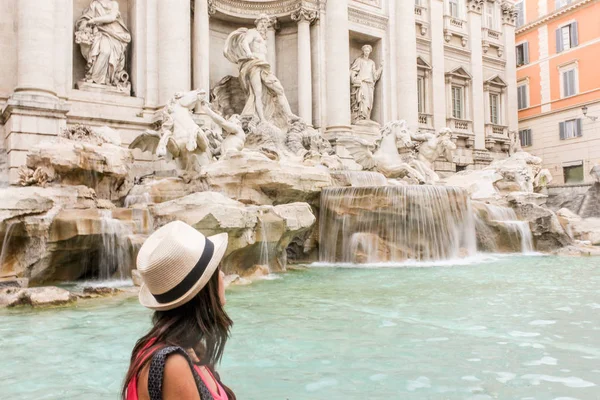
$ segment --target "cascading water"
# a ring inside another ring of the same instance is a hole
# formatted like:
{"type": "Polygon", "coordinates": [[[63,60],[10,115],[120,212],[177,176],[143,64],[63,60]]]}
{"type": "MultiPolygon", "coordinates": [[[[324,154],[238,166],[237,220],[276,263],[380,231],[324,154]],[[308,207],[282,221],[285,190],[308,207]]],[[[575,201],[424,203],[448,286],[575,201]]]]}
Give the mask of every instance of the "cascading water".
{"type": "Polygon", "coordinates": [[[335,171],[331,173],[331,174],[334,179],[339,179],[346,182],[353,187],[363,187],[384,186],[388,185],[387,178],[382,174],[377,172],[367,171],[335,171]]]}
{"type": "Polygon", "coordinates": [[[101,210],[101,244],[99,257],[98,274],[98,279],[102,280],[117,279],[126,279],[128,276],[128,268],[131,262],[132,257],[128,241],[128,237],[134,233],[131,226],[118,219],[113,218],[112,210],[101,210]]]}
{"type": "Polygon", "coordinates": [[[399,262],[411,259],[422,261],[450,259],[476,253],[476,241],[474,217],[467,193],[459,188],[439,186],[387,186],[385,187],[358,187],[328,188],[323,190],[320,205],[320,262],[333,262],[369,263],[378,262],[399,262]]]}
{"type": "Polygon", "coordinates": [[[5,265],[8,257],[9,249],[9,245],[12,234],[17,222],[10,222],[7,226],[2,245],[0,252],[0,277],[9,272],[7,270],[5,265]]]}
{"type": "Polygon", "coordinates": [[[260,248],[260,252],[259,265],[265,266],[268,270],[269,274],[271,272],[270,268],[269,259],[269,246],[268,242],[269,238],[268,225],[265,221],[264,216],[264,211],[261,211],[258,217],[258,220],[260,228],[260,237],[261,241],[260,248]]]}
{"type": "Polygon", "coordinates": [[[498,206],[490,204],[485,205],[490,220],[502,225],[520,241],[522,253],[529,253],[533,252],[533,242],[531,230],[527,221],[520,221],[512,208],[498,206]]]}

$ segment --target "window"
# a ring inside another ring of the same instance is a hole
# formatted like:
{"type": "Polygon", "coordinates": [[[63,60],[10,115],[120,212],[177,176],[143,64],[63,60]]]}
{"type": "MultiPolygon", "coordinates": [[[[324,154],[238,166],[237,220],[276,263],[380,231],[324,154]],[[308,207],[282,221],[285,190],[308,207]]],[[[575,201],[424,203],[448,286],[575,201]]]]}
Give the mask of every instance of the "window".
{"type": "Polygon", "coordinates": [[[452,117],[459,119],[463,119],[464,106],[463,87],[456,86],[452,86],[452,117]]]}
{"type": "Polygon", "coordinates": [[[578,25],[576,21],[569,24],[559,28],[555,31],[556,37],[556,52],[559,53],[563,51],[578,46],[578,25]]]}
{"type": "Polygon", "coordinates": [[[421,113],[425,113],[425,79],[422,77],[418,77],[417,82],[417,86],[418,108],[418,112],[421,113]]]}
{"type": "Polygon", "coordinates": [[[528,107],[528,97],[527,93],[528,89],[528,85],[527,84],[523,84],[518,86],[518,108],[519,110],[524,109],[528,107]]]}
{"type": "Polygon", "coordinates": [[[459,0],[449,0],[449,10],[450,16],[457,18],[461,17],[460,16],[459,4],[459,0]]]}
{"type": "Polygon", "coordinates": [[[571,67],[568,69],[561,70],[561,97],[563,98],[575,95],[578,93],[577,71],[576,67],[571,67]]]}
{"type": "Polygon", "coordinates": [[[516,24],[517,29],[525,24],[525,12],[524,1],[520,1],[515,4],[515,9],[517,13],[516,24]]]}
{"type": "Polygon", "coordinates": [[[582,120],[578,118],[579,119],[574,119],[559,123],[559,131],[561,140],[569,139],[582,136],[582,120]]]}
{"type": "Polygon", "coordinates": [[[583,182],[584,178],[583,163],[581,162],[577,162],[578,165],[563,166],[563,171],[564,179],[565,183],[576,183],[583,182]]]}
{"type": "Polygon", "coordinates": [[[521,146],[524,147],[531,146],[532,144],[532,140],[531,129],[522,129],[524,130],[519,130],[519,135],[521,146]]]}
{"type": "Polygon", "coordinates": [[[517,67],[528,64],[529,62],[529,49],[528,42],[524,42],[516,46],[516,63],[517,67]]]}
{"type": "Polygon", "coordinates": [[[500,103],[500,98],[499,94],[490,93],[489,97],[490,103],[490,122],[493,124],[499,124],[499,119],[500,111],[499,113],[500,103]]]}
{"type": "Polygon", "coordinates": [[[497,29],[496,22],[497,21],[496,16],[496,3],[487,1],[486,3],[485,1],[485,15],[486,27],[489,29],[495,30],[497,29]]]}
{"type": "Polygon", "coordinates": [[[558,9],[563,7],[571,3],[573,1],[571,0],[556,0],[555,5],[556,9],[558,9]]]}

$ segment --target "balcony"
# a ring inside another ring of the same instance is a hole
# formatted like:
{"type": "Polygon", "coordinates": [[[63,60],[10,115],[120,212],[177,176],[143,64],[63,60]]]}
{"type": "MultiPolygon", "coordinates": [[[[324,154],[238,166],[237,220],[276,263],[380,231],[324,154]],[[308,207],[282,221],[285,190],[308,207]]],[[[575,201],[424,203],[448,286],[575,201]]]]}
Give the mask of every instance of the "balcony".
{"type": "Polygon", "coordinates": [[[432,114],[420,113],[418,115],[419,128],[432,128],[433,126],[433,118],[432,114]]]}
{"type": "Polygon", "coordinates": [[[486,136],[485,144],[486,148],[490,151],[495,151],[499,150],[504,151],[508,151],[509,147],[508,127],[503,125],[494,124],[490,123],[485,123],[485,138],[486,136]]]}
{"type": "Polygon", "coordinates": [[[450,42],[453,36],[457,36],[461,38],[462,47],[466,47],[467,44],[468,32],[467,22],[459,18],[446,15],[444,17],[444,35],[446,42],[450,42]]]}
{"type": "Polygon", "coordinates": [[[474,143],[474,134],[472,128],[472,121],[454,118],[447,118],[447,126],[452,129],[455,137],[459,139],[464,139],[467,148],[473,147],[474,143]]]}
{"type": "Polygon", "coordinates": [[[492,29],[486,28],[482,28],[482,43],[484,55],[486,52],[487,54],[490,47],[493,47],[497,49],[498,55],[500,57],[502,57],[504,46],[503,41],[503,37],[502,32],[499,32],[492,29]]]}
{"type": "Polygon", "coordinates": [[[417,24],[424,23],[428,23],[428,14],[427,7],[422,5],[419,5],[415,4],[414,9],[415,19],[417,23],[417,24]]]}

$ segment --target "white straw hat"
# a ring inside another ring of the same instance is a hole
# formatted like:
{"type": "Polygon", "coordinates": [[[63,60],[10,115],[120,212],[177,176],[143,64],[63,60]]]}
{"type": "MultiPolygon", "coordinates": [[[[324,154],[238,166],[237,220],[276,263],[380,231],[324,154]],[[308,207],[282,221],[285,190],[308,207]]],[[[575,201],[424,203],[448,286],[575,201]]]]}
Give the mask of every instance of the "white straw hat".
{"type": "Polygon", "coordinates": [[[193,298],[207,283],[217,268],[227,248],[228,238],[227,232],[207,237],[186,223],[179,221],[173,221],[160,228],[147,238],[140,249],[137,258],[137,268],[143,281],[139,296],[140,303],[147,308],[158,310],[169,310],[184,304],[193,298]]]}

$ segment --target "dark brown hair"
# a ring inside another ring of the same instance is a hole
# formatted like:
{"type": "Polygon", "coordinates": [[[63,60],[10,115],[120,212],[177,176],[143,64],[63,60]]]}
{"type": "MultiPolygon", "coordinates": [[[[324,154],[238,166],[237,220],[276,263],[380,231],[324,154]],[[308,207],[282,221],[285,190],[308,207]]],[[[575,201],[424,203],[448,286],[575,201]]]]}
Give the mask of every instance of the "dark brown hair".
{"type": "Polygon", "coordinates": [[[221,382],[219,376],[215,371],[214,367],[221,360],[230,329],[233,323],[222,306],[219,295],[219,270],[217,269],[206,285],[196,296],[186,303],[174,309],[165,311],[155,311],[152,318],[153,326],[147,334],[138,340],[132,352],[130,366],[126,376],[122,392],[122,399],[126,400],[126,392],[129,382],[136,377],[151,358],[154,352],[165,346],[179,346],[185,349],[192,349],[199,360],[198,364],[209,368],[219,383],[224,388],[229,400],[235,400],[236,398],[233,392],[221,382]]]}

